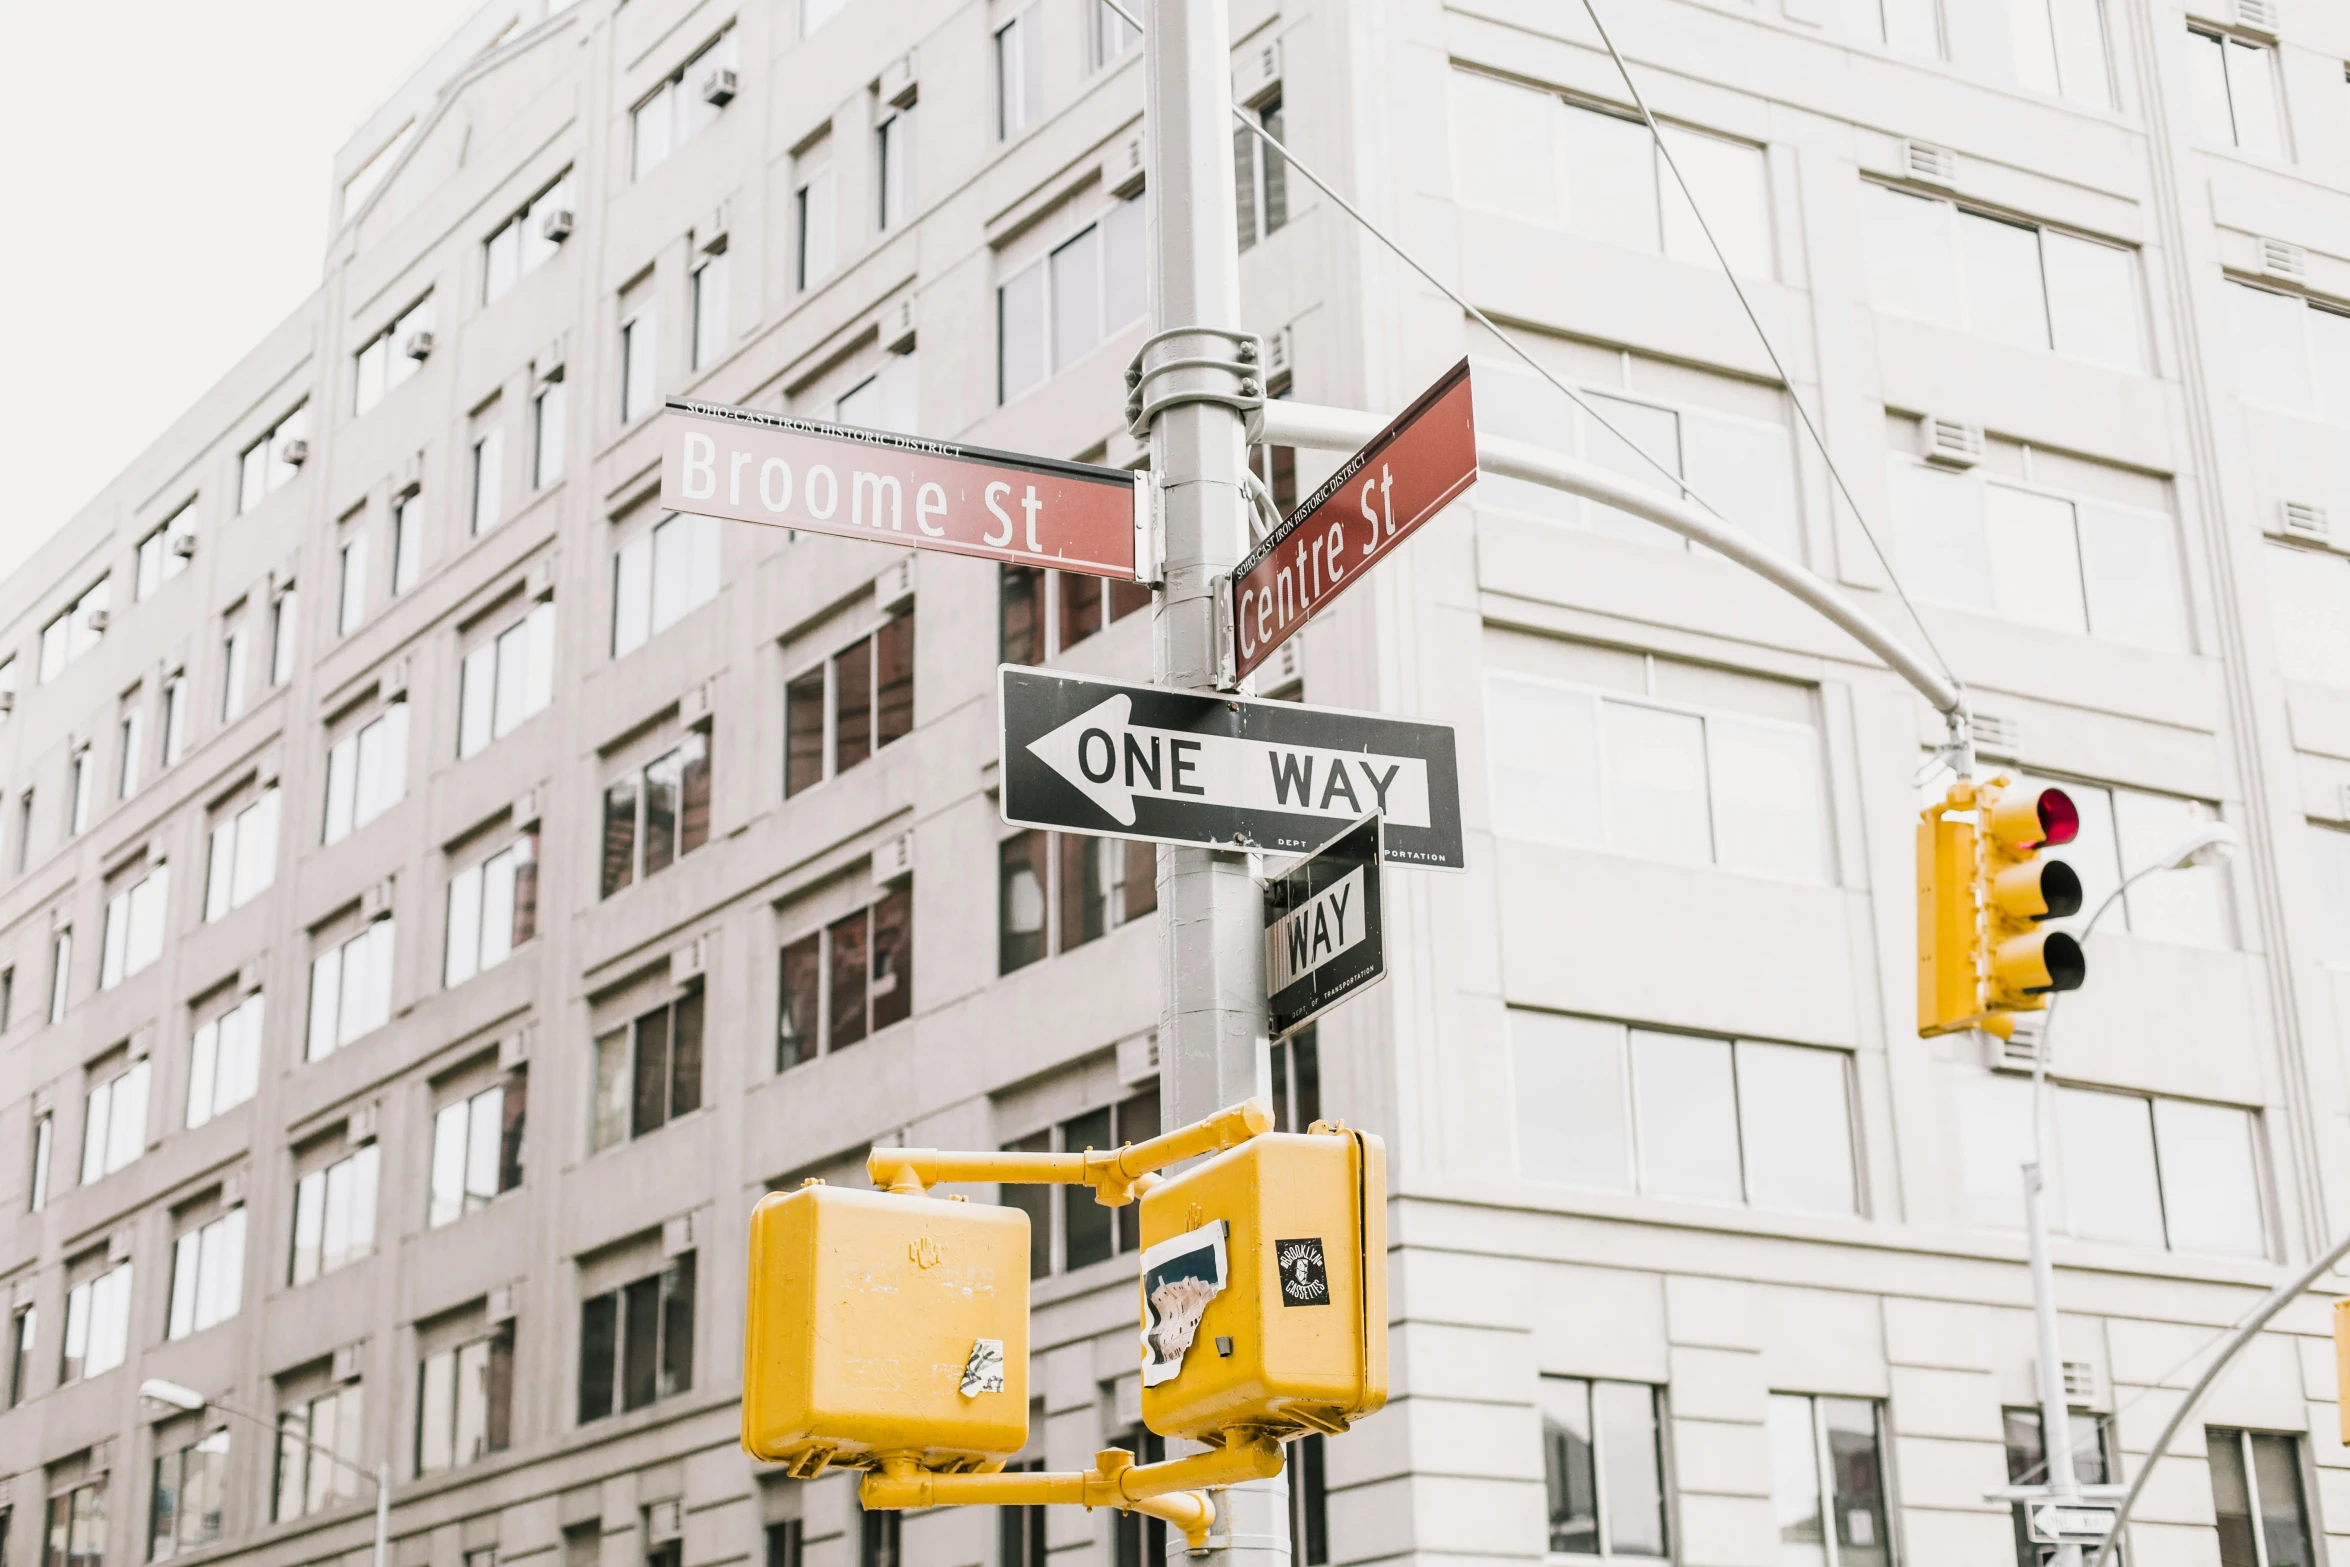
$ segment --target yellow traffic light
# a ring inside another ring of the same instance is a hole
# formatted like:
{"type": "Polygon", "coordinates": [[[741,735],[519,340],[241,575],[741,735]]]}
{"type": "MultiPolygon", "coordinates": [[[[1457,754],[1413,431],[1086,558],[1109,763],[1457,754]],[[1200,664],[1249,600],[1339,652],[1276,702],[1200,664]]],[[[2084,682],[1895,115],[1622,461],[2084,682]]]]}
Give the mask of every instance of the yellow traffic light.
{"type": "Polygon", "coordinates": [[[2013,1014],[2044,1009],[2048,993],[2078,988],[2085,977],[2085,958],[2074,937],[2043,928],[2043,922],[2077,913],[2083,897],[2078,876],[2067,863],[2040,858],[2043,850],[2074,841],[2080,825],[2076,806],[2059,788],[2013,791],[2005,777],[1979,785],[1963,779],[1921,817],[1918,832],[1919,1033],[1926,1036],[1978,1027],[2004,1035],[2013,1028],[2013,1014]]]}
{"type": "Polygon", "coordinates": [[[814,1184],[764,1198],[752,1214],[741,1441],[752,1456],[811,1476],[830,1464],[869,1467],[884,1453],[911,1457],[927,1470],[950,1472],[995,1466],[1027,1443],[1029,1395],[1029,1240],[1027,1215],[1018,1209],[814,1184]]]}
{"type": "Polygon", "coordinates": [[[1340,1431],[1384,1405],[1387,1379],[1384,1145],[1376,1136],[1319,1123],[1307,1135],[1263,1134],[1149,1189],[1141,1198],[1143,1367],[1142,1409],[1145,1425],[1159,1434],[1215,1442],[1247,1432],[1273,1436],[1340,1431]]]}

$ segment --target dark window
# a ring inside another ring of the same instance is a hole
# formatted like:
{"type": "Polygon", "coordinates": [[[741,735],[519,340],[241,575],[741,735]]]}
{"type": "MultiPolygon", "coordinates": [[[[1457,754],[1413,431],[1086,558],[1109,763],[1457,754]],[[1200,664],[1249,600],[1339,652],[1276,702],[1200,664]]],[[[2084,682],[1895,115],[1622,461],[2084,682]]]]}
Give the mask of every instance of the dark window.
{"type": "Polygon", "coordinates": [[[836,717],[835,772],[844,772],[868,759],[873,751],[873,651],[872,638],[861,639],[832,658],[836,717]]]}
{"type": "Polygon", "coordinates": [[[777,1068],[779,1072],[815,1058],[819,1038],[827,1052],[844,1049],[910,1016],[913,977],[912,886],[910,877],[892,888],[882,899],[784,947],[780,956],[777,1068]]]}
{"type": "Polygon", "coordinates": [[[597,1041],[597,1101],[593,1145],[598,1150],[650,1132],[700,1107],[705,997],[698,988],[599,1037],[597,1041]]]}
{"type": "Polygon", "coordinates": [[[691,1388],[696,1255],[688,1251],[659,1272],[583,1302],[581,1356],[578,1387],[580,1424],[632,1410],[691,1388]]]}
{"type": "Polygon", "coordinates": [[[867,1002],[865,982],[870,915],[863,909],[829,926],[825,934],[830,951],[831,1014],[827,1048],[837,1050],[862,1041],[867,1035],[867,1002]]]}
{"type": "Polygon", "coordinates": [[[875,635],[875,745],[885,746],[910,733],[914,724],[914,659],[915,625],[911,608],[889,620],[875,635]]]}
{"type": "Polygon", "coordinates": [[[1548,1550],[1563,1554],[1663,1557],[1668,1553],[1658,1390],[1643,1384],[1544,1376],[1539,1384],[1543,1421],[1543,1445],[1549,1521],[1548,1550]]]}
{"type": "Polygon", "coordinates": [[[1288,1444],[1291,1560],[1297,1567],[1325,1567],[1329,1561],[1327,1498],[1324,1437],[1311,1434],[1288,1444]]]}
{"type": "Polygon", "coordinates": [[[1003,840],[999,847],[999,972],[1006,975],[1046,956],[1047,833],[1031,829],[1003,840]]]}
{"type": "Polygon", "coordinates": [[[107,1547],[107,1481],[102,1478],[48,1498],[43,1567],[102,1567],[107,1547]]]}
{"type": "MultiPolygon", "coordinates": [[[[1095,1201],[1092,1187],[1062,1185],[1064,1268],[1074,1270],[1116,1255],[1114,1210],[1095,1201]]],[[[1112,1107],[1104,1106],[1063,1124],[1063,1147],[1069,1152],[1109,1149],[1118,1145],[1113,1136],[1112,1107]]]]}
{"type": "Polygon", "coordinates": [[[609,897],[641,877],[654,874],[707,843],[709,828],[710,798],[710,739],[706,730],[688,731],[678,747],[605,787],[600,896],[609,897]]]}
{"type": "Polygon", "coordinates": [[[0,970],[0,1031],[5,1031],[10,1024],[13,1009],[14,971],[12,966],[0,970]]]}
{"type": "Polygon", "coordinates": [[[894,1510],[868,1511],[860,1510],[859,1567],[901,1567],[901,1513],[894,1510]]]}
{"type": "Polygon", "coordinates": [[[11,1349],[8,1405],[12,1408],[21,1403],[30,1393],[30,1377],[38,1332],[37,1306],[28,1305],[17,1310],[11,1318],[11,1349]]]}
{"type": "MultiPolygon", "coordinates": [[[[1030,1264],[1032,1280],[1048,1276],[1052,1270],[1052,1187],[1039,1184],[1007,1184],[999,1186],[999,1203],[1026,1212],[1030,1227],[1030,1264]]],[[[1052,1152],[1053,1137],[1050,1128],[1004,1145],[1008,1152],[1052,1152]]]]}
{"type": "Polygon", "coordinates": [[[1148,608],[1152,600],[1152,590],[1149,584],[1127,580],[1112,579],[1108,582],[1109,618],[1114,622],[1134,612],[1148,608]]]}
{"type": "Polygon", "coordinates": [[[786,689],[786,796],[790,796],[867,761],[876,750],[910,734],[913,722],[913,612],[910,608],[816,667],[791,680],[786,689]]]}
{"type": "Polygon", "coordinates": [[[1026,665],[1041,664],[1045,659],[1043,569],[1024,566],[1003,566],[1002,571],[1000,662],[1026,665]]]}
{"type": "Polygon", "coordinates": [[[1271,1047],[1271,1072],[1275,1131],[1303,1132],[1320,1118],[1318,1043],[1316,1027],[1311,1024],[1285,1040],[1275,1041],[1271,1047]]]}
{"type": "MultiPolygon", "coordinates": [[[[1046,1508],[1042,1506],[1008,1506],[999,1509],[999,1553],[997,1567],[1046,1567],[1046,1508]]],[[[1005,1464],[1005,1472],[1042,1472],[1043,1459],[1005,1464]]]]}
{"type": "MultiPolygon", "coordinates": [[[[2010,1408],[2003,1411],[2007,1472],[2010,1485],[2037,1485],[2047,1480],[2040,1410],[2032,1408],[2010,1408]]],[[[2110,1484],[2116,1479],[2111,1460],[2111,1429],[2106,1417],[2077,1409],[2070,1414],[2076,1480],[2083,1484],[2110,1484]]],[[[2054,1556],[2056,1548],[2031,1541],[2024,1503],[2012,1506],[2016,1559],[2020,1567],[2041,1567],[2054,1556]]]]}
{"type": "Polygon", "coordinates": [[[823,780],[825,773],[825,671],[821,666],[791,681],[786,687],[786,796],[793,796],[823,780]]]}
{"type": "Polygon", "coordinates": [[[1064,649],[1075,645],[1100,629],[1104,623],[1105,596],[1103,579],[1062,570],[1058,572],[1059,644],[1064,649]]]}
{"type": "Polygon", "coordinates": [[[765,1529],[765,1567],[802,1567],[804,1534],[802,1520],[792,1519],[769,1523],[765,1529]]]}
{"type": "MultiPolygon", "coordinates": [[[[1123,1511],[1116,1514],[1115,1567],[1166,1567],[1168,1538],[1166,1521],[1135,1512],[1123,1511]]],[[[1139,1425],[1129,1429],[1118,1440],[1118,1444],[1133,1454],[1138,1465],[1166,1461],[1165,1439],[1139,1425]]]]}
{"type": "MultiPolygon", "coordinates": [[[[1139,1249],[1139,1207],[1135,1203],[1112,1209],[1095,1201],[1090,1188],[1006,1184],[999,1187],[999,1202],[1025,1210],[1030,1220],[1032,1278],[1078,1268],[1139,1249]]],[[[1007,1150],[1027,1152],[1105,1150],[1159,1136],[1160,1106],[1158,1089],[1153,1085],[1112,1106],[1102,1107],[1004,1146],[1007,1150]]]]}
{"type": "Polygon", "coordinates": [[[1031,831],[1003,840],[1000,850],[1000,972],[1007,973],[1054,952],[1068,952],[1118,927],[1156,911],[1156,847],[1150,842],[1031,831]]]}
{"type": "Polygon", "coordinates": [[[2206,1434],[2221,1567],[2312,1567],[2313,1559],[2297,1438],[2293,1436],[2211,1427],[2206,1434]]]}
{"type": "Polygon", "coordinates": [[[821,933],[813,933],[782,948],[781,963],[777,1072],[816,1057],[821,993],[821,933]]]}

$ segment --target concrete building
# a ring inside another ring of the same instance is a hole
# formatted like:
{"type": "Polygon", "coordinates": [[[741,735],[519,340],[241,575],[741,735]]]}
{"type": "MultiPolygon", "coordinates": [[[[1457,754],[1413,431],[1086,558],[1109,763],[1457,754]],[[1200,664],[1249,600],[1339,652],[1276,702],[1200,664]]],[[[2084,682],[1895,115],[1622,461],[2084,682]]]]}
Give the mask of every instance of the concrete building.
{"type": "MultiPolygon", "coordinates": [[[[0,591],[0,1255],[13,1347],[0,1439],[7,1567],[117,1567],[194,1551],[269,1567],[366,1559],[375,1466],[390,1466],[397,1567],[944,1567],[1140,1560],[1155,1542],[1102,1514],[859,1516],[847,1478],[779,1481],[734,1446],[745,1215],[771,1186],[855,1174],[869,1142],[1085,1147],[1156,1127],[1151,852],[1005,830],[992,795],[998,658],[1145,677],[1148,604],[1096,582],[661,514],[649,410],[678,394],[1128,465],[1121,372],[1145,331],[1140,48],[1096,0],[492,0],[345,148],[321,288],[0,591]],[[195,1416],[138,1399],[151,1376],[223,1401],[195,1416]]],[[[2244,834],[2237,862],[2138,883],[2088,944],[2093,975],[2052,1036],[2065,1349],[2092,1472],[2130,1474],[2205,1343],[2350,1221],[2350,467],[2350,15],[2257,0],[1602,0],[1680,165],[1793,381],[1773,367],[1574,5],[1232,1],[1237,95],[1648,454],[1556,396],[1252,141],[1235,141],[1248,319],[1297,399],[1389,411],[1466,352],[1484,425],[1687,487],[1936,645],[1975,693],[1989,753],[2075,791],[2092,900],[2214,812],[2244,834]],[[1901,569],[1926,629],[1905,619],[1859,517],[1901,569]]],[[[1770,587],[1606,510],[1489,480],[1310,630],[1275,679],[1311,700],[1458,725],[1471,867],[1390,874],[1393,978],[1272,1059],[1285,1119],[1334,1114],[1390,1140],[1395,1403],[1292,1465],[1303,1562],[1661,1555],[1697,1567],[2031,1562],[1997,1487],[2038,1459],[2017,1163],[2030,1139],[2012,1053],[1913,1031],[1913,823],[1938,726],[1912,693],[1770,587]]],[[[2286,1312],[2189,1424],[2130,1544],[2136,1561],[2302,1567],[2350,1537],[2350,1483],[2320,1302],[2286,1312]]],[[[1037,1203],[1035,1458],[1072,1468],[1134,1424],[1130,1232],[1059,1200],[1037,1203]]],[[[1268,450],[1262,471],[1293,497],[1332,459],[1268,450]]]]}

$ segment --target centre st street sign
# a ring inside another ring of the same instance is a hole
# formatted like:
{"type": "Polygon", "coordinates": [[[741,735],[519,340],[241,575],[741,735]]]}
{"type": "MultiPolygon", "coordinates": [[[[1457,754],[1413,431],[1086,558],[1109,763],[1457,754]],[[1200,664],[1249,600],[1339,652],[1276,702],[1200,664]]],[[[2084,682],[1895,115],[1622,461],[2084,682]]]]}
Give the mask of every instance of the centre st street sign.
{"type": "Polygon", "coordinates": [[[1016,454],[804,420],[737,407],[670,400],[661,416],[661,503],[672,510],[1128,580],[1148,580],[1146,477],[1126,470],[1016,454]]]}
{"type": "Polygon", "coordinates": [[[1235,681],[1246,676],[1330,600],[1476,481],[1478,474],[1469,362],[1465,357],[1339,469],[1236,566],[1223,598],[1235,681]]]}
{"type": "Polygon", "coordinates": [[[1305,859],[1265,884],[1265,979],[1269,1031],[1277,1039],[1305,1026],[1344,998],[1384,978],[1381,818],[1373,814],[1347,829],[1305,859]]]}
{"type": "Polygon", "coordinates": [[[1384,817],[1384,854],[1389,861],[1457,870],[1465,866],[1454,732],[1445,726],[1280,702],[1113,683],[1009,664],[999,668],[1002,816],[1007,823],[1181,844],[1305,854],[1336,829],[1375,811],[1384,817]]]}

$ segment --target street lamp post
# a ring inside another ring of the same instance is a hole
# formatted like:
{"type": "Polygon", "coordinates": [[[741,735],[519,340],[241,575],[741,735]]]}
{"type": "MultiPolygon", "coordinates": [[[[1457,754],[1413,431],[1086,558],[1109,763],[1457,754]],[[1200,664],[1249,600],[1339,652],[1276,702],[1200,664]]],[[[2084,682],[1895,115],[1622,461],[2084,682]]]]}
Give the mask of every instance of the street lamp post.
{"type": "MultiPolygon", "coordinates": [[[[352,1463],[321,1444],[304,1437],[304,1445],[340,1467],[371,1482],[375,1488],[373,1567],[390,1567],[389,1522],[390,1464],[383,1461],[372,1473],[352,1463]]],[[[260,1416],[180,1384],[153,1378],[141,1382],[140,1397],[190,1412],[199,1412],[210,1406],[258,1425],[282,1441],[284,1433],[260,1416]]]]}
{"type": "MultiPolygon", "coordinates": [[[[2032,1084],[2033,1158],[2022,1166],[2030,1273],[2033,1295],[2045,1480],[2051,1500],[2063,1505],[2080,1499],[2063,1377],[2058,1311],[2044,1202],[2045,1131],[2049,1104],[2046,1073],[2058,996],[2051,995],[2034,1053],[2032,1084]]],[[[2161,858],[2131,874],[2110,892],[2081,927],[2078,938],[2084,946],[2097,923],[2131,885],[2156,872],[2216,864],[2233,852],[2238,840],[2233,828],[2214,821],[2190,833],[2161,858]]],[[[2058,1545],[2051,1567],[2082,1567],[2082,1546],[2072,1543],[2058,1545]]]]}

